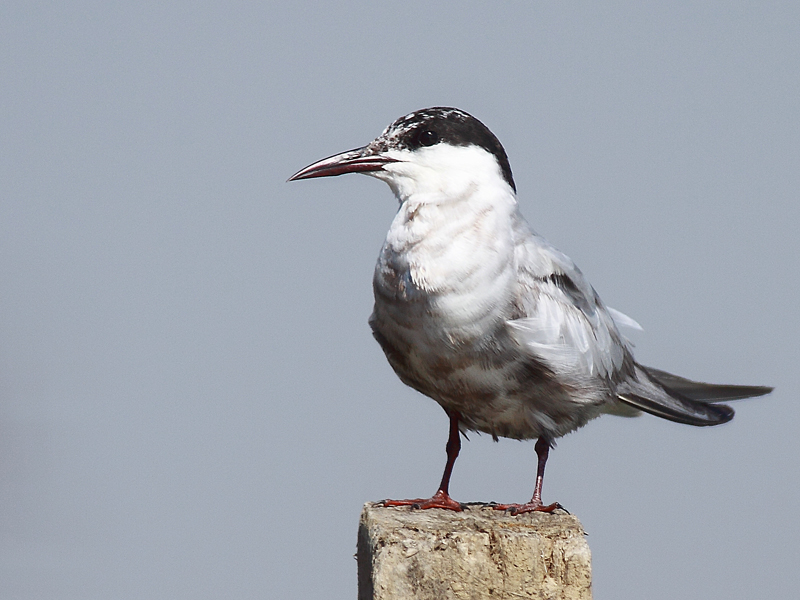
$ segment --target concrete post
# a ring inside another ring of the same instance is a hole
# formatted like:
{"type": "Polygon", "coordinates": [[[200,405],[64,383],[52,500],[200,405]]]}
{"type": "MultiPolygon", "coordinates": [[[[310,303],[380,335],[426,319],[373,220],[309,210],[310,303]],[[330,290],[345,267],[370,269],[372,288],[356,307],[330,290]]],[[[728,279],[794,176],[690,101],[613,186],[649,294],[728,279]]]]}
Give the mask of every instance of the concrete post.
{"type": "Polygon", "coordinates": [[[558,511],[554,514],[534,513],[515,516],[483,506],[471,506],[459,513],[439,509],[415,510],[405,507],[387,507],[367,502],[361,514],[358,538],[358,600],[440,600],[515,599],[591,600],[591,556],[582,526],[576,517],[558,511]]]}

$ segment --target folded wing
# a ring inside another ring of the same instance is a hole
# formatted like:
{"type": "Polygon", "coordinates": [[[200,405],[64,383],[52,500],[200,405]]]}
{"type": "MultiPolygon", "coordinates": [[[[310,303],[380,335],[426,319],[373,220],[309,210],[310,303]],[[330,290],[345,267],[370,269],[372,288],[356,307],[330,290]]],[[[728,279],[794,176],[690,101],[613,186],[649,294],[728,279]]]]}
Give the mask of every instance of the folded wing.
{"type": "Polygon", "coordinates": [[[534,233],[522,232],[518,249],[521,268],[518,276],[520,291],[517,303],[524,313],[521,318],[508,321],[509,332],[518,343],[571,386],[595,386],[597,393],[584,395],[586,398],[602,396],[601,389],[607,392],[610,412],[620,412],[611,405],[619,403],[672,421],[699,426],[717,425],[732,420],[734,409],[716,402],[766,395],[773,390],[769,387],[755,386],[717,385],[693,381],[654,368],[641,366],[634,361],[629,345],[619,332],[617,324],[638,327],[637,323],[628,317],[606,307],[571,260],[534,233]]]}

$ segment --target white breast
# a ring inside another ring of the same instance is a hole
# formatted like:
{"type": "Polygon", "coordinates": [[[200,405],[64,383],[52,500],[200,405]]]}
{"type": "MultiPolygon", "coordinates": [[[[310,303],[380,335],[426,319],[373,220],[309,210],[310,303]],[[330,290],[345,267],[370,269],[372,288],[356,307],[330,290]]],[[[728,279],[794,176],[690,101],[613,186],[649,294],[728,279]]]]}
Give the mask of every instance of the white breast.
{"type": "Polygon", "coordinates": [[[513,239],[510,216],[514,209],[514,198],[509,194],[503,202],[474,193],[445,203],[427,203],[407,201],[402,204],[389,230],[375,270],[376,310],[385,310],[387,317],[400,323],[408,322],[412,315],[418,329],[428,337],[454,336],[461,337],[486,326],[486,320],[503,318],[514,291],[513,239]]]}

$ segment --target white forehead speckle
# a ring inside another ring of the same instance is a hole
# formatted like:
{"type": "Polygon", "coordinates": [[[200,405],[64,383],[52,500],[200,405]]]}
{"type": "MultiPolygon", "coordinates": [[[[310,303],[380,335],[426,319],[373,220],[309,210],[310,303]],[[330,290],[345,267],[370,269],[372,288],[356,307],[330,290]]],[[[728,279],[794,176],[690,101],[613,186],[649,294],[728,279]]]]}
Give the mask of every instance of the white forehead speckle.
{"type": "Polygon", "coordinates": [[[385,146],[390,148],[398,145],[392,142],[403,136],[415,127],[426,122],[436,118],[445,119],[453,117],[463,121],[469,119],[470,115],[458,109],[450,108],[436,108],[432,109],[424,109],[413,112],[398,119],[388,126],[382,133],[376,141],[382,141],[385,146]]]}

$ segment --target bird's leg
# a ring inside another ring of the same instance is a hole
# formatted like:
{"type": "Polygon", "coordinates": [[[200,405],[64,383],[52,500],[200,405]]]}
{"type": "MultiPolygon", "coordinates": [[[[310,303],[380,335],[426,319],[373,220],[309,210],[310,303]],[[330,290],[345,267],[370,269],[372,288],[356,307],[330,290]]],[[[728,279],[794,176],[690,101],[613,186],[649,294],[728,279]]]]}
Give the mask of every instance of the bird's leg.
{"type": "Polygon", "coordinates": [[[530,501],[525,504],[511,504],[497,505],[493,508],[497,510],[510,510],[511,514],[515,515],[527,512],[552,512],[557,508],[561,508],[559,504],[555,503],[545,506],[542,502],[541,498],[545,467],[551,445],[550,441],[544,437],[539,437],[535,446],[538,459],[536,480],[534,492],[530,501]]]}
{"type": "Polygon", "coordinates": [[[450,421],[448,442],[446,446],[447,460],[441,482],[437,491],[430,499],[383,500],[382,505],[387,506],[410,506],[421,509],[440,508],[456,511],[463,511],[461,504],[449,497],[449,483],[453,467],[461,447],[460,434],[458,425],[460,416],[458,412],[452,411],[446,411],[450,421]]]}

